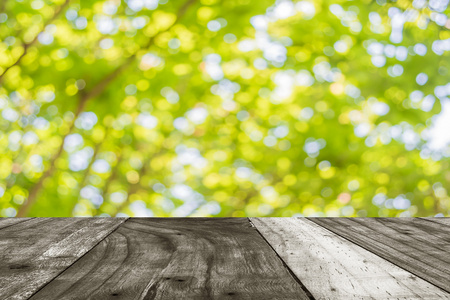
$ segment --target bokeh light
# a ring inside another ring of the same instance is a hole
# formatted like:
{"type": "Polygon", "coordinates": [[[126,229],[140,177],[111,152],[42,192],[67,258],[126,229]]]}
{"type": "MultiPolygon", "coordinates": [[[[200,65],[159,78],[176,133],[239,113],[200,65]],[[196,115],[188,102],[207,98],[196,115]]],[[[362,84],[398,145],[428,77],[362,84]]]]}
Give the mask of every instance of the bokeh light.
{"type": "Polygon", "coordinates": [[[388,1],[292,0],[251,1],[245,0],[158,0],[7,0],[0,3],[0,216],[339,216],[448,216],[450,212],[450,37],[449,2],[445,0],[388,1]]]}

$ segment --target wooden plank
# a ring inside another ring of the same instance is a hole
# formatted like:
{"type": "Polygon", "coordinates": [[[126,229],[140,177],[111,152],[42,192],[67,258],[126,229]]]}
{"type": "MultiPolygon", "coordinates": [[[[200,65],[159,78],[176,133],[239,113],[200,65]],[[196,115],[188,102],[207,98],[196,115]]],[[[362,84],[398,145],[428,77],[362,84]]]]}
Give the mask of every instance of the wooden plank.
{"type": "Polygon", "coordinates": [[[0,299],[26,299],[78,259],[119,226],[126,219],[98,218],[35,218],[0,230],[0,299]]]}
{"type": "Polygon", "coordinates": [[[406,243],[412,236],[416,241],[412,246],[419,245],[419,250],[444,261],[450,267],[450,255],[444,255],[450,251],[450,226],[449,228],[450,223],[444,221],[443,223],[439,221],[436,222],[431,219],[409,218],[380,218],[379,221],[385,226],[383,230],[388,230],[398,238],[404,238],[406,243]],[[404,237],[398,236],[400,232],[404,237]]]}
{"type": "Polygon", "coordinates": [[[306,219],[288,218],[250,218],[256,227],[290,268],[316,299],[449,299],[450,295],[426,281],[419,278],[372,253],[340,237],[326,229],[306,219]]]}
{"type": "Polygon", "coordinates": [[[192,299],[309,299],[299,284],[284,266],[276,254],[251,225],[247,219],[227,218],[138,218],[129,220],[87,254],[38,292],[30,299],[192,299]]]}
{"type": "Polygon", "coordinates": [[[19,223],[24,222],[31,219],[32,218],[11,218],[7,217],[9,218],[0,218],[0,229],[1,229],[12,226],[19,223]]]}
{"type": "Polygon", "coordinates": [[[349,240],[395,264],[428,281],[450,293],[450,266],[449,245],[450,227],[438,223],[420,219],[403,218],[311,218],[312,221],[349,240]]]}
{"type": "MultiPolygon", "coordinates": [[[[440,224],[446,226],[450,226],[450,217],[428,217],[424,218],[419,218],[422,220],[423,220],[440,224]]],[[[440,227],[443,229],[445,229],[445,227],[440,227]]],[[[416,217],[415,219],[417,219],[416,217]]]]}

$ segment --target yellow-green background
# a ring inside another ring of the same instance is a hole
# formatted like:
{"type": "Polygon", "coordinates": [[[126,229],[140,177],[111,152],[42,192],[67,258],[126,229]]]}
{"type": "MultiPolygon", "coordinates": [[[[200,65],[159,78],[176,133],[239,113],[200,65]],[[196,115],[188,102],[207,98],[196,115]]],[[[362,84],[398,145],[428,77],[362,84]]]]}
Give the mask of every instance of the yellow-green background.
{"type": "Polygon", "coordinates": [[[423,216],[448,215],[450,211],[449,123],[444,110],[450,92],[450,21],[447,1],[323,1],[177,0],[162,1],[146,0],[110,1],[7,0],[0,3],[0,216],[225,216],[423,216]]]}

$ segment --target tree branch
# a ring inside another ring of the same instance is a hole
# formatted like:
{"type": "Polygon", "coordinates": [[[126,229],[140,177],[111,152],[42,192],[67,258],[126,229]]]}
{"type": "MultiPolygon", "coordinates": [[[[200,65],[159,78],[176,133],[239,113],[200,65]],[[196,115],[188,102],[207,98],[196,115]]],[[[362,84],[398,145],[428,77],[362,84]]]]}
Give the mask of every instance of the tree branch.
{"type": "MultiPolygon", "coordinates": [[[[44,180],[52,175],[55,170],[55,162],[62,154],[65,137],[72,133],[75,121],[78,116],[84,109],[88,101],[102,94],[111,82],[119,76],[124,71],[129,67],[136,57],[138,50],[134,54],[129,57],[118,67],[113,71],[104,77],[99,83],[86,93],[81,94],[74,118],[67,133],[63,136],[63,140],[57,152],[50,161],[50,167],[41,177],[31,190],[27,201],[19,209],[17,216],[22,217],[27,216],[28,212],[32,205],[36,202],[37,196],[43,185],[44,180]]],[[[188,7],[193,4],[196,0],[188,0],[179,10],[177,14],[177,21],[184,15],[188,7]]],[[[152,36],[147,44],[146,48],[150,47],[154,43],[154,39],[152,36]]],[[[170,30],[178,22],[175,22],[165,30],[170,30]]],[[[1,76],[7,72],[5,71],[1,76]]],[[[67,3],[69,0],[66,0],[67,3]]]]}
{"type": "MultiPolygon", "coordinates": [[[[0,76],[0,83],[7,72],[10,69],[15,66],[19,64],[23,57],[26,55],[29,48],[36,43],[37,40],[40,33],[44,32],[42,31],[41,31],[28,43],[23,44],[24,51],[23,52],[14,63],[7,67],[0,76]]],[[[52,23],[60,14],[68,4],[69,4],[70,0],[66,0],[62,5],[58,7],[54,14],[44,25],[44,31],[46,26],[52,23]]],[[[8,0],[4,0],[5,2],[8,0]]]]}
{"type": "Polygon", "coordinates": [[[116,217],[118,213],[120,213],[123,209],[127,207],[130,201],[130,197],[131,195],[136,193],[141,184],[141,180],[143,176],[145,176],[146,171],[151,159],[149,157],[144,163],[138,174],[139,174],[139,181],[136,183],[130,185],[127,192],[127,197],[125,201],[118,207],[114,216],[116,217]]]}
{"type": "Polygon", "coordinates": [[[1,2],[0,5],[0,13],[3,13],[4,12],[6,7],[6,3],[7,1],[5,0],[1,2]]]}
{"type": "Polygon", "coordinates": [[[92,166],[96,159],[96,157],[98,154],[101,148],[102,142],[100,142],[95,145],[94,152],[90,161],[87,167],[84,172],[83,177],[80,183],[79,188],[80,186],[76,201],[72,208],[71,212],[73,212],[75,208],[75,207],[78,203],[80,198],[80,193],[81,189],[87,185],[88,181],[88,177],[90,173],[90,170],[92,166]]]}
{"type": "Polygon", "coordinates": [[[100,211],[106,200],[105,201],[106,196],[108,193],[109,188],[114,179],[116,179],[118,171],[119,166],[123,159],[124,154],[119,154],[117,158],[117,160],[116,164],[113,169],[112,168],[111,174],[107,179],[104,186],[102,190],[103,202],[103,204],[96,210],[100,210],[100,211]]]}

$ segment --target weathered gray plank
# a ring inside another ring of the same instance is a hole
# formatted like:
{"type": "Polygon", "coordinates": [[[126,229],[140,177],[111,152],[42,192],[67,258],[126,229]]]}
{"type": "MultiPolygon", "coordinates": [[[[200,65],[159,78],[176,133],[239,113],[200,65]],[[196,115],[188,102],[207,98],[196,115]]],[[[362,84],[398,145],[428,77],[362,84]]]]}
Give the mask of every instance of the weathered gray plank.
{"type": "Polygon", "coordinates": [[[0,230],[0,299],[26,299],[69,266],[88,251],[120,225],[126,219],[98,218],[35,218],[0,230]]]}
{"type": "Polygon", "coordinates": [[[450,255],[441,255],[444,253],[448,253],[450,250],[450,230],[449,223],[434,222],[432,219],[410,218],[399,218],[395,219],[391,218],[378,219],[383,223],[385,230],[400,238],[399,233],[401,233],[406,243],[412,237],[416,240],[415,244],[419,245],[421,251],[423,251],[436,258],[444,261],[448,265],[450,265],[450,255]]]}
{"type": "Polygon", "coordinates": [[[301,287],[289,273],[278,257],[246,219],[203,218],[171,219],[167,218],[155,219],[139,219],[130,219],[93,249],[36,294],[30,299],[196,299],[309,299],[301,287]]]}
{"type": "MultiPolygon", "coordinates": [[[[450,226],[450,218],[448,217],[427,217],[425,218],[419,218],[422,220],[428,221],[434,223],[441,224],[439,225],[444,225],[444,227],[440,226],[439,226],[440,228],[445,230],[445,226],[450,226]]],[[[417,219],[416,217],[415,219],[417,219]]]]}
{"type": "Polygon", "coordinates": [[[306,219],[288,218],[250,218],[256,227],[290,268],[316,299],[449,299],[450,295],[428,282],[421,279],[368,251],[344,239],[322,227],[306,219]]]}
{"type": "Polygon", "coordinates": [[[26,221],[32,219],[30,218],[0,218],[0,229],[12,226],[16,224],[18,224],[26,221]]]}
{"type": "Polygon", "coordinates": [[[449,247],[450,227],[442,225],[438,223],[420,219],[403,218],[310,218],[310,220],[349,240],[424,279],[449,292],[450,292],[450,264],[449,247]]]}

